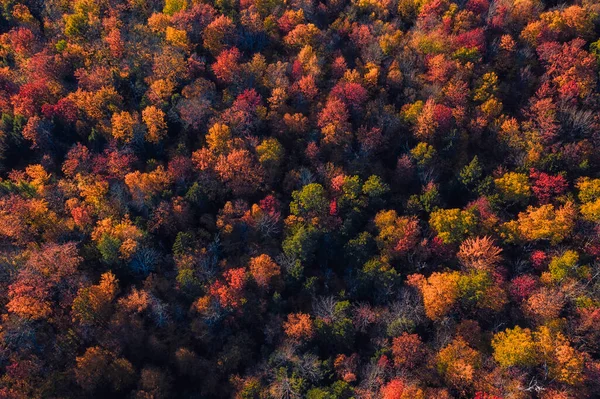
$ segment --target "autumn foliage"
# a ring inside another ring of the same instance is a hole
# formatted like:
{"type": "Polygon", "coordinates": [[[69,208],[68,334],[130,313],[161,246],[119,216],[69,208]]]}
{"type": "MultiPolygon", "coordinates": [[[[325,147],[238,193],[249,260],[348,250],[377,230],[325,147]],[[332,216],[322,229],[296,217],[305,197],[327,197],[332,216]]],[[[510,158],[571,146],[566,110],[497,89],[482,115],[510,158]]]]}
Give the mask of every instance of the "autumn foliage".
{"type": "Polygon", "coordinates": [[[599,397],[600,387],[600,151],[600,2],[593,0],[0,0],[0,399],[84,398],[389,399],[577,399],[599,397]]]}

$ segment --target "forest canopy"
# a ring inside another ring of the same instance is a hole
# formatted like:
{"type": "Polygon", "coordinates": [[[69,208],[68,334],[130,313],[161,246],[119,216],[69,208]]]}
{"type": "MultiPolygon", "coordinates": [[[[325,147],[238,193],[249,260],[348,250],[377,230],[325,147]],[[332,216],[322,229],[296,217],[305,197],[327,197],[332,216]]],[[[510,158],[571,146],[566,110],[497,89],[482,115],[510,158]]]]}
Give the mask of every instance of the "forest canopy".
{"type": "Polygon", "coordinates": [[[578,399],[598,397],[600,390],[600,152],[600,3],[592,0],[91,0],[0,0],[0,399],[72,398],[199,399],[578,399]]]}

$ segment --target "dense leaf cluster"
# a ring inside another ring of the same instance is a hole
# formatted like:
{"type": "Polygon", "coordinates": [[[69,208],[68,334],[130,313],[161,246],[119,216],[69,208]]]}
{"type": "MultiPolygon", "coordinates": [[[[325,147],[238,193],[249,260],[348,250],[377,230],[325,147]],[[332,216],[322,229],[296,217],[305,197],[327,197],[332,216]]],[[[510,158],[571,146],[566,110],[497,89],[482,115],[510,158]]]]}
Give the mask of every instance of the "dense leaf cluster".
{"type": "Polygon", "coordinates": [[[416,399],[573,399],[597,397],[600,390],[600,158],[600,4],[593,0],[326,0],[1,0],[0,11],[0,399],[61,398],[416,399]]]}

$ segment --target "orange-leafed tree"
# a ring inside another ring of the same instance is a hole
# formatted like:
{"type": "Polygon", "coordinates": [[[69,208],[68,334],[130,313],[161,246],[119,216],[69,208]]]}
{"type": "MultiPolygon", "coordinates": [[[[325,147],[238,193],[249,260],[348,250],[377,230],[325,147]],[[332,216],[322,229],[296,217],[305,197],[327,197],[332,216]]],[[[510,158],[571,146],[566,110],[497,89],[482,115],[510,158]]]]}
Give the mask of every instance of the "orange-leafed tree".
{"type": "Polygon", "coordinates": [[[153,143],[157,143],[161,141],[166,135],[167,131],[166,114],[161,109],[154,106],[147,106],[142,112],[142,119],[146,126],[147,130],[146,134],[146,138],[149,142],[153,143]]]}
{"type": "Polygon", "coordinates": [[[8,295],[9,301],[6,306],[9,312],[17,314],[23,317],[36,320],[49,317],[54,313],[60,312],[61,307],[68,307],[77,283],[76,273],[82,260],[74,243],[60,244],[47,244],[31,253],[25,265],[20,271],[13,283],[9,286],[8,295]],[[58,303],[52,302],[55,295],[59,299],[58,303]]]}
{"type": "Polygon", "coordinates": [[[458,284],[460,277],[459,272],[434,272],[430,277],[426,278],[420,274],[408,275],[408,284],[418,289],[422,295],[427,317],[433,320],[438,320],[446,316],[454,307],[459,296],[459,289],[458,284]]]}
{"type": "Polygon", "coordinates": [[[436,359],[436,364],[438,372],[442,375],[449,384],[459,390],[465,392],[473,383],[476,378],[476,374],[481,365],[481,356],[479,352],[472,348],[460,337],[459,337],[443,348],[438,353],[436,359]]]}
{"type": "Polygon", "coordinates": [[[226,271],[223,275],[223,280],[218,280],[210,286],[209,291],[212,296],[218,299],[219,303],[226,308],[237,308],[244,304],[246,300],[243,295],[247,280],[247,273],[245,268],[234,268],[226,271]]]}
{"type": "Polygon", "coordinates": [[[383,386],[380,391],[381,397],[384,399],[402,399],[405,388],[405,384],[401,379],[395,378],[390,381],[383,386]]]}
{"type": "Polygon", "coordinates": [[[323,141],[327,144],[338,146],[344,146],[350,144],[352,140],[351,126],[349,122],[349,113],[346,106],[342,101],[335,97],[330,97],[319,115],[318,124],[323,135],[323,141]]]}
{"type": "Polygon", "coordinates": [[[264,171],[249,151],[244,149],[236,149],[226,155],[222,155],[217,158],[215,169],[219,177],[231,190],[236,195],[245,195],[253,193],[259,190],[263,181],[264,171]]]}
{"type": "Polygon", "coordinates": [[[118,282],[115,276],[112,272],[103,273],[98,284],[79,289],[76,297],[73,301],[72,308],[72,317],[74,321],[83,324],[102,323],[107,321],[111,314],[113,302],[119,290],[118,282]]]}
{"type": "Polygon", "coordinates": [[[310,315],[305,313],[292,313],[287,316],[287,320],[284,322],[283,327],[286,335],[291,338],[295,340],[302,341],[311,339],[315,333],[313,322],[310,315]]]}
{"type": "Polygon", "coordinates": [[[461,245],[457,255],[462,264],[467,268],[472,268],[478,270],[493,271],[494,269],[502,260],[501,255],[502,249],[496,246],[490,237],[484,236],[486,237],[471,238],[467,238],[461,245]]]}
{"type": "Polygon", "coordinates": [[[249,263],[249,271],[258,286],[264,289],[268,288],[273,278],[278,277],[281,273],[279,265],[273,261],[273,260],[268,254],[263,254],[252,258],[249,263]]]}

